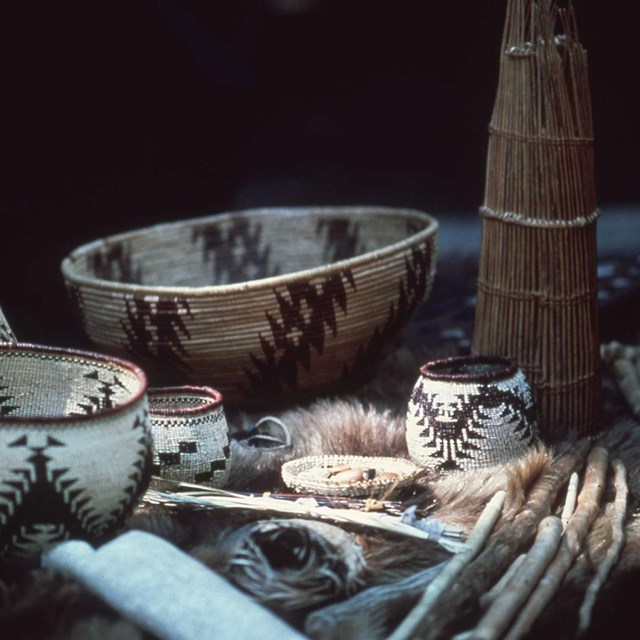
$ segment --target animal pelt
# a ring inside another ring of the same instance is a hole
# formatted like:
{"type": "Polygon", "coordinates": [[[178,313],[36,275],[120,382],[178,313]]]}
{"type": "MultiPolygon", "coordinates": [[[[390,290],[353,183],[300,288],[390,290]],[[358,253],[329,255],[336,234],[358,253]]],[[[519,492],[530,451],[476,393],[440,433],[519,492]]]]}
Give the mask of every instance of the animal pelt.
{"type": "Polygon", "coordinates": [[[291,446],[277,449],[248,447],[242,440],[231,439],[231,467],[228,488],[241,490],[269,490],[281,484],[280,469],[283,463],[289,460],[309,455],[332,454],[343,454],[377,456],[407,456],[404,420],[387,409],[380,410],[355,400],[323,399],[305,408],[294,408],[278,416],[291,434],[291,446]]]}

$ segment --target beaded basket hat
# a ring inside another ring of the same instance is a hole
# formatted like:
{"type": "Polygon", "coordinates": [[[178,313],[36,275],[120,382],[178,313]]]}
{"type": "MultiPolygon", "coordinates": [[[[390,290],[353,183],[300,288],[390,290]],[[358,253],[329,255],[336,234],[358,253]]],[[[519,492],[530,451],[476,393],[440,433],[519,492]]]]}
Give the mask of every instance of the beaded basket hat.
{"type": "Polygon", "coordinates": [[[409,401],[406,424],[407,447],[411,458],[419,465],[439,471],[469,470],[508,462],[521,455],[537,442],[537,416],[531,390],[523,373],[512,359],[495,356],[462,356],[429,362],[423,366],[409,401]]]}
{"type": "Polygon", "coordinates": [[[153,471],[163,479],[219,487],[225,486],[230,470],[230,449],[227,423],[222,403],[222,395],[216,390],[206,387],[182,387],[150,388],[148,392],[153,436],[153,471]]]}
{"type": "Polygon", "coordinates": [[[51,544],[71,538],[83,539],[98,544],[116,534],[124,525],[150,480],[152,445],[146,392],[147,382],[144,371],[129,362],[88,352],[29,345],[0,343],[0,512],[0,555],[15,557],[34,557],[51,544]]]}

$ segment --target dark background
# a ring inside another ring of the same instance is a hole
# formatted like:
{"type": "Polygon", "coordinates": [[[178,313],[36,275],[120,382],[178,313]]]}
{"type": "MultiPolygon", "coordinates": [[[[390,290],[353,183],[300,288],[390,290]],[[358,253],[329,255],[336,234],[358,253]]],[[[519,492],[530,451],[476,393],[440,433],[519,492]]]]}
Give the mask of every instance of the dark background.
{"type": "MultiPolygon", "coordinates": [[[[59,270],[60,260],[76,245],[103,235],[158,222],[226,210],[256,206],[359,203],[417,207],[444,218],[474,213],[482,202],[488,122],[496,89],[499,51],[506,0],[456,2],[268,0],[158,0],[42,2],[4,0],[0,5],[1,130],[0,151],[0,302],[21,341],[73,345],[78,342],[59,270]]],[[[600,205],[638,205],[639,132],[637,30],[633,3],[608,3],[584,0],[575,2],[581,38],[589,53],[594,118],[597,186],[600,205]]]]}

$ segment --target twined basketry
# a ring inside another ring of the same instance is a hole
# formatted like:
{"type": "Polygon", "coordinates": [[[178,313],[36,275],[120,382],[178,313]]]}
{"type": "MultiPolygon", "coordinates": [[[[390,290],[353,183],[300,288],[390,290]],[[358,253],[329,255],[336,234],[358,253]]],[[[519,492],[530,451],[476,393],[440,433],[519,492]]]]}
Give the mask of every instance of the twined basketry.
{"type": "Polygon", "coordinates": [[[0,555],[20,557],[35,556],[51,544],[73,537],[100,543],[121,529],[150,480],[152,445],[146,392],[147,380],[143,370],[128,362],[87,352],[21,344],[1,344],[0,349],[0,533],[0,555]]]}
{"type": "Polygon", "coordinates": [[[288,461],[282,465],[281,473],[284,483],[298,493],[338,496],[378,496],[390,489],[408,486],[422,470],[410,460],[396,457],[377,457],[353,455],[321,455],[319,456],[309,456],[288,461]]]}
{"type": "Polygon", "coordinates": [[[240,211],[158,225],[99,240],[75,249],[63,262],[62,271],[72,300],[87,335],[100,350],[131,357],[144,366],[155,386],[181,384],[208,385],[221,391],[227,404],[250,400],[273,401],[293,393],[322,390],[365,379],[392,345],[414,311],[428,297],[435,271],[437,222],[427,214],[413,210],[365,207],[281,208],[240,211]]]}
{"type": "Polygon", "coordinates": [[[499,83],[490,128],[483,221],[483,238],[480,258],[473,352],[479,354],[497,354],[516,358],[532,385],[539,411],[541,435],[549,440],[558,440],[568,433],[590,435],[602,427],[601,409],[596,237],[597,207],[595,189],[593,138],[587,56],[578,38],[572,6],[564,10],[553,1],[509,0],[502,44],[499,83]]]}
{"type": "Polygon", "coordinates": [[[506,464],[523,455],[538,444],[537,412],[530,387],[523,373],[511,359],[497,356],[459,356],[427,362],[422,368],[409,400],[406,423],[407,446],[411,459],[421,466],[442,472],[468,471],[491,466],[506,464]]]}
{"type": "Polygon", "coordinates": [[[179,387],[150,388],[148,392],[153,438],[154,473],[164,479],[222,488],[227,481],[230,471],[230,449],[227,423],[222,403],[222,395],[217,391],[208,387],[183,386],[179,387]]]}

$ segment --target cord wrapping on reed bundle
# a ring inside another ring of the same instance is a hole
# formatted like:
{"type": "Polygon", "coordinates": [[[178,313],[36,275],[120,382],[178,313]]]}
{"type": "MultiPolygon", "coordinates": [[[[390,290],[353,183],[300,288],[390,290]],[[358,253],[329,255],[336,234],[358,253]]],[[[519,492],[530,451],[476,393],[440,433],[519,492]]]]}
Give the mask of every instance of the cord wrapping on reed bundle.
{"type": "Polygon", "coordinates": [[[548,440],[558,440],[567,433],[590,434],[600,429],[599,331],[597,310],[596,225],[597,216],[593,158],[593,136],[586,53],[578,40],[573,8],[562,9],[550,0],[509,0],[504,30],[499,84],[490,125],[484,203],[480,210],[484,224],[478,277],[476,318],[472,352],[514,357],[526,374],[537,398],[541,433],[548,440]]]}

